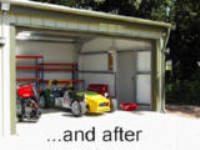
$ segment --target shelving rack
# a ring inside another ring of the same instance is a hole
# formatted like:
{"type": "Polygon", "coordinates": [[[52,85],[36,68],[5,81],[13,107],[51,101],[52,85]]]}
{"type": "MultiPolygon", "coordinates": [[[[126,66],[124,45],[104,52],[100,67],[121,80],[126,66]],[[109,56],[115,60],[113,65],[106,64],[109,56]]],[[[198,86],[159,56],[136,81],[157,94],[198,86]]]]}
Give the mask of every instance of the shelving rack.
{"type": "MultiPolygon", "coordinates": [[[[67,83],[72,82],[73,84],[76,83],[80,83],[85,81],[83,80],[78,80],[77,68],[78,68],[76,63],[45,63],[40,65],[44,67],[43,68],[44,72],[49,71],[68,71],[72,73],[71,76],[71,80],[69,81],[61,81],[58,83],[67,83]],[[63,68],[64,67],[66,68],[63,68]]],[[[48,83],[49,80],[44,80],[44,83],[48,83]]],[[[74,86],[76,86],[75,84],[74,86]]]]}
{"type": "Polygon", "coordinates": [[[45,72],[57,71],[58,72],[62,71],[67,72],[65,71],[71,72],[71,80],[67,81],[61,81],[58,83],[68,83],[72,82],[76,88],[76,83],[83,83],[83,88],[84,86],[84,80],[78,80],[77,68],[78,68],[76,63],[44,63],[44,57],[42,56],[36,56],[22,55],[18,55],[17,54],[16,59],[27,59],[27,60],[31,59],[35,59],[35,65],[33,66],[16,66],[16,70],[23,70],[21,71],[31,70],[35,71],[35,78],[17,78],[17,82],[35,82],[37,90],[40,91],[44,90],[45,86],[49,81],[50,80],[45,80],[44,77],[45,72]]]}
{"type": "Polygon", "coordinates": [[[43,83],[41,87],[41,81],[45,80],[44,79],[44,75],[43,66],[40,65],[40,63],[44,63],[44,59],[43,56],[38,56],[40,55],[35,56],[25,55],[18,55],[17,54],[16,59],[24,59],[28,60],[33,59],[35,60],[35,65],[33,66],[16,66],[16,70],[26,71],[27,70],[31,70],[35,71],[35,78],[17,78],[17,82],[35,82],[36,84],[37,91],[38,90],[43,90],[44,88],[43,83]]]}

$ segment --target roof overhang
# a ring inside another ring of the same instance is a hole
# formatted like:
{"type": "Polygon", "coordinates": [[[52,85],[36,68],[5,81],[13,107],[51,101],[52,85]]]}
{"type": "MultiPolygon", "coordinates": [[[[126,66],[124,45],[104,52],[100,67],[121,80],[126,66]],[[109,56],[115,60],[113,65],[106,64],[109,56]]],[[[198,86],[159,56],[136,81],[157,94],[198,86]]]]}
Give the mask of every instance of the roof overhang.
{"type": "Polygon", "coordinates": [[[74,15],[84,16],[96,18],[105,19],[116,21],[118,21],[130,23],[147,25],[151,26],[167,28],[172,28],[172,25],[168,23],[155,21],[144,19],[139,19],[141,18],[123,16],[119,15],[115,15],[101,12],[99,12],[88,10],[77,9],[65,6],[54,5],[46,3],[37,2],[20,0],[0,0],[3,2],[7,3],[11,5],[24,7],[29,8],[42,10],[49,11],[64,13],[74,15]]]}

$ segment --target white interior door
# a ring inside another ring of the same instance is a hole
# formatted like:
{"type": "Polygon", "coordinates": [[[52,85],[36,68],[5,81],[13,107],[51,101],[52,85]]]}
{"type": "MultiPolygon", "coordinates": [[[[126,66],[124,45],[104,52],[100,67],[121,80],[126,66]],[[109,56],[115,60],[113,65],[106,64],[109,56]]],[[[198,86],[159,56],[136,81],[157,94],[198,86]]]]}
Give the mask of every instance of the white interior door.
{"type": "Polygon", "coordinates": [[[133,103],[134,101],[134,97],[135,93],[134,84],[135,80],[134,82],[135,77],[134,74],[135,69],[134,56],[134,52],[132,51],[129,51],[125,52],[119,52],[118,55],[117,64],[118,68],[117,75],[117,97],[119,105],[122,102],[129,102],[133,103]]]}

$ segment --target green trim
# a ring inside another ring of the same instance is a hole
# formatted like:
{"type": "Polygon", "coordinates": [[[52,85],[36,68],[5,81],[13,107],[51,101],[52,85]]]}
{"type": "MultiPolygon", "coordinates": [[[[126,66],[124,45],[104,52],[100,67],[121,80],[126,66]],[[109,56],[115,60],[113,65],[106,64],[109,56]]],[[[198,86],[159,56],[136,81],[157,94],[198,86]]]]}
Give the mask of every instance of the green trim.
{"type": "Polygon", "coordinates": [[[152,52],[153,52],[152,57],[153,61],[152,59],[152,66],[153,64],[152,69],[152,110],[155,111],[160,111],[160,92],[159,94],[160,88],[160,61],[161,63],[160,55],[161,47],[160,38],[159,40],[155,40],[154,43],[154,48],[152,52]]]}
{"type": "Polygon", "coordinates": [[[153,46],[152,51],[152,55],[151,53],[152,59],[151,57],[152,61],[152,65],[151,63],[152,67],[151,65],[152,71],[152,75],[151,84],[152,92],[151,97],[152,95],[151,102],[151,110],[156,111],[157,109],[156,102],[157,104],[157,66],[156,68],[157,61],[156,57],[157,47],[157,43],[156,41],[152,41],[153,46]]]}
{"type": "Polygon", "coordinates": [[[158,26],[166,28],[172,28],[171,24],[170,24],[163,22],[154,21],[142,19],[137,18],[133,17],[128,17],[116,15],[108,14],[100,12],[91,11],[85,10],[76,9],[65,6],[52,5],[50,4],[34,2],[26,1],[8,0],[3,0],[1,1],[9,3],[12,5],[24,7],[26,7],[43,10],[52,11],[63,13],[66,13],[81,16],[85,16],[99,18],[107,19],[112,20],[127,22],[138,24],[143,24],[153,26],[158,26]]]}
{"type": "Polygon", "coordinates": [[[162,87],[161,91],[162,89],[161,94],[161,109],[164,113],[165,111],[165,66],[166,68],[165,63],[165,52],[168,41],[169,41],[170,33],[171,30],[168,28],[167,31],[167,35],[164,42],[165,42],[163,46],[162,53],[162,59],[161,57],[162,65],[161,76],[162,80],[161,83],[162,81],[161,85],[162,83],[162,87]]]}
{"type": "Polygon", "coordinates": [[[16,132],[16,69],[15,52],[15,39],[16,33],[15,28],[14,26],[10,26],[10,88],[11,94],[10,96],[11,104],[10,108],[11,112],[11,133],[13,136],[16,132]]]}
{"type": "Polygon", "coordinates": [[[101,20],[82,18],[74,16],[70,16],[63,18],[59,16],[55,17],[51,16],[49,18],[48,14],[42,15],[42,13],[39,15],[30,15],[28,11],[27,10],[27,14],[23,13],[13,12],[8,13],[8,16],[10,24],[14,24],[16,26],[24,28],[30,28],[52,30],[56,30],[72,32],[80,32],[88,34],[88,33],[92,34],[96,34],[106,36],[110,36],[108,35],[114,36],[130,38],[152,39],[158,39],[162,37],[165,31],[164,29],[160,28],[151,27],[151,28],[146,26],[133,24],[122,24],[121,22],[117,24],[112,22],[104,22],[104,20],[101,20]],[[93,23],[96,22],[96,24],[93,23]],[[36,20],[38,21],[33,21],[36,20]],[[41,23],[36,23],[39,22],[41,23]]]}

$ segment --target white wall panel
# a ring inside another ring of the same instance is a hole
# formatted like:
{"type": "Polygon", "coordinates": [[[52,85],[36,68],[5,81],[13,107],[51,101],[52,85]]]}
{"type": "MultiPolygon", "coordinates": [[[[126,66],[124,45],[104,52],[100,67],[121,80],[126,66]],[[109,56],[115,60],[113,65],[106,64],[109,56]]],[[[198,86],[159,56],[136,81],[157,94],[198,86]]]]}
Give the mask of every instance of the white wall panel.
{"type": "Polygon", "coordinates": [[[45,62],[58,62],[56,63],[63,62],[73,62],[77,61],[75,59],[76,52],[73,44],[69,44],[57,43],[51,42],[53,43],[48,42],[44,42],[28,41],[17,41],[16,50],[16,55],[43,55],[45,58],[45,62]]]}
{"type": "Polygon", "coordinates": [[[119,50],[132,50],[145,49],[145,43],[147,42],[143,41],[128,40],[126,39],[116,39],[115,42],[116,46],[115,47],[119,50]]]}
{"type": "MultiPolygon", "coordinates": [[[[16,55],[40,55],[44,56],[44,60],[45,62],[62,63],[74,63],[77,61],[76,58],[77,53],[73,44],[58,43],[52,42],[54,43],[46,42],[26,41],[17,41],[16,46],[16,55]]],[[[45,72],[45,79],[70,79],[71,77],[71,73],[69,72],[57,72],[53,71],[55,72],[45,72]]],[[[17,71],[17,78],[34,78],[35,76],[35,71],[29,71],[25,70],[27,71],[17,71]]],[[[17,59],[17,65],[27,65],[31,66],[35,65],[35,60],[29,59],[17,59]]]]}
{"type": "Polygon", "coordinates": [[[108,84],[109,86],[109,91],[111,95],[111,96],[115,96],[115,76],[112,74],[103,74],[87,73],[79,73],[79,78],[81,78],[85,80],[85,89],[88,85],[89,84],[108,84]]]}
{"type": "Polygon", "coordinates": [[[151,76],[149,75],[137,75],[137,79],[136,92],[136,98],[138,103],[147,104],[151,104],[151,76]]]}
{"type": "MultiPolygon", "coordinates": [[[[151,57],[152,43],[149,41],[121,39],[116,39],[100,37],[88,42],[83,45],[82,50],[83,54],[85,52],[106,51],[110,51],[114,52],[117,50],[123,51],[126,50],[149,50],[149,52],[146,51],[144,52],[139,51],[138,53],[137,72],[150,72],[151,70],[151,57]]],[[[108,65],[103,60],[100,55],[90,55],[88,56],[80,56],[79,58],[79,62],[80,70],[98,71],[102,71],[106,70],[108,65]]],[[[140,103],[146,103],[150,104],[151,96],[150,97],[151,89],[150,91],[151,87],[148,83],[152,80],[150,80],[150,76],[140,75],[136,78],[137,86],[137,97],[140,103]],[[144,92],[143,85],[145,89],[145,91],[144,92]]],[[[114,85],[115,81],[107,78],[105,78],[106,74],[85,74],[81,77],[86,80],[86,84],[91,83],[96,83],[94,82],[98,81],[101,83],[108,83],[110,86],[111,84],[110,89],[112,92],[116,90],[115,89],[114,85]]],[[[115,58],[113,64],[115,66],[117,66],[117,58],[115,58]]],[[[114,78],[114,76],[110,75],[110,78],[114,78]]],[[[115,71],[117,71],[116,68],[115,71]]]]}
{"type": "Polygon", "coordinates": [[[103,51],[107,51],[111,49],[116,50],[151,50],[151,42],[149,41],[129,40],[131,39],[115,39],[103,37],[99,38],[96,38],[88,42],[83,45],[82,52],[86,52],[103,51]]]}
{"type": "Polygon", "coordinates": [[[141,51],[137,52],[137,71],[142,72],[150,72],[151,70],[151,52],[149,51],[141,51]]]}
{"type": "Polygon", "coordinates": [[[106,51],[110,49],[112,45],[112,39],[108,38],[95,38],[95,39],[88,42],[83,45],[82,52],[86,52],[97,51],[106,51]]]}
{"type": "Polygon", "coordinates": [[[108,69],[108,55],[106,54],[99,54],[97,55],[82,55],[78,58],[80,58],[79,65],[79,70],[94,71],[107,71],[108,69]]]}

